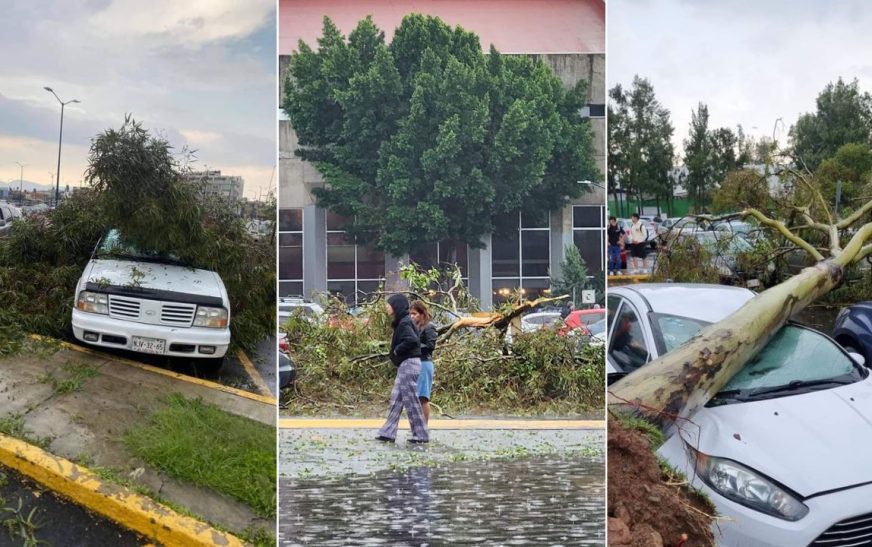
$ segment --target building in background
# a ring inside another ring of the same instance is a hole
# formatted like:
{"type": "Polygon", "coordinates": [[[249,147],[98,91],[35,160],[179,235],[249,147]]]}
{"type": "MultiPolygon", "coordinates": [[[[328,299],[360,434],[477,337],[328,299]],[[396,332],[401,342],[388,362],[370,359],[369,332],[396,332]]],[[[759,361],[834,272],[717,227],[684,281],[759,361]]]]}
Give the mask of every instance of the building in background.
{"type": "Polygon", "coordinates": [[[186,181],[194,183],[205,182],[205,193],[209,196],[218,196],[232,201],[236,201],[242,199],[244,188],[244,179],[240,176],[222,175],[220,170],[206,170],[191,172],[185,176],[186,181]]]}
{"type": "MultiPolygon", "coordinates": [[[[350,241],[341,230],[342,219],[318,207],[311,191],[323,183],[315,167],[296,156],[297,138],[287,118],[280,113],[279,142],[279,296],[306,296],[325,291],[342,293],[348,302],[354,304],[359,294],[376,291],[380,283],[394,284],[399,263],[411,260],[426,267],[456,258],[471,292],[488,310],[512,289],[522,287],[529,296],[536,296],[549,288],[549,277],[560,275],[565,246],[576,244],[592,276],[604,275],[605,194],[602,179],[589,186],[592,191],[546,218],[529,218],[518,214],[516,231],[508,237],[484,238],[484,249],[474,249],[447,241],[430,244],[427,250],[415,256],[391,257],[376,249],[350,241]]],[[[452,26],[459,25],[477,34],[485,51],[493,44],[503,54],[528,55],[548,65],[568,88],[583,80],[588,81],[588,103],[582,113],[590,117],[594,135],[594,151],[599,171],[606,173],[605,74],[605,12],[602,0],[553,0],[544,5],[534,0],[453,2],[374,0],[352,4],[341,0],[280,0],[279,21],[279,54],[280,82],[284,84],[291,53],[297,49],[300,40],[314,46],[321,33],[324,15],[329,16],[345,36],[368,14],[388,39],[407,13],[422,13],[439,17],[452,26]]]]}

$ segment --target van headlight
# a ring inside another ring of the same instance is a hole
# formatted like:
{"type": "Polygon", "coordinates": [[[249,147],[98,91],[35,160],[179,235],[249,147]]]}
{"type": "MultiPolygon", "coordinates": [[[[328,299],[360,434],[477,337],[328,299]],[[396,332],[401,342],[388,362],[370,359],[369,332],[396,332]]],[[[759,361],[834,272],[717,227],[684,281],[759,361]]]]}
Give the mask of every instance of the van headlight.
{"type": "Polygon", "coordinates": [[[707,455],[697,451],[687,444],[686,449],[694,461],[696,473],[708,486],[726,498],[747,507],[787,521],[797,521],[803,518],[809,511],[808,507],[798,500],[795,495],[756,472],[732,460],[707,455]]]}
{"type": "Polygon", "coordinates": [[[107,294],[88,291],[81,291],[79,294],[76,305],[77,309],[84,312],[102,314],[109,314],[108,296],[107,294]]]}
{"type": "Polygon", "coordinates": [[[219,328],[225,328],[228,323],[228,313],[226,309],[222,307],[212,307],[198,306],[195,317],[192,325],[196,327],[219,328]]]}

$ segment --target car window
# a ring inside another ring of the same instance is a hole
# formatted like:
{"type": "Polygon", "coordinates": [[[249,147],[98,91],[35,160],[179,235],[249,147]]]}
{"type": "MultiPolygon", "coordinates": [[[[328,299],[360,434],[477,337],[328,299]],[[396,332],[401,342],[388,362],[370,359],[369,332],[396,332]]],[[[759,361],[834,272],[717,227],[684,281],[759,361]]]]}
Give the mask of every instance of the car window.
{"type": "Polygon", "coordinates": [[[619,367],[622,372],[632,372],[647,363],[650,353],[644,338],[643,330],[638,316],[634,309],[628,303],[624,303],[618,311],[613,324],[608,352],[615,365],[619,367]]]}
{"type": "Polygon", "coordinates": [[[591,335],[597,335],[603,333],[605,330],[605,319],[601,319],[589,325],[589,331],[591,335]]]}
{"type": "Polygon", "coordinates": [[[580,323],[587,326],[597,322],[603,319],[604,313],[587,313],[585,314],[579,314],[580,323]]]}
{"type": "Polygon", "coordinates": [[[660,314],[650,313],[651,322],[654,327],[654,335],[656,340],[662,347],[662,353],[671,351],[690,339],[709,323],[689,318],[665,314],[660,314]]]}
{"type": "Polygon", "coordinates": [[[814,381],[841,378],[854,375],[856,368],[854,363],[834,342],[817,332],[794,325],[788,325],[780,330],[758,355],[754,358],[723,388],[722,392],[735,390],[750,391],[789,385],[792,382],[814,381]]]}
{"type": "Polygon", "coordinates": [[[607,298],[607,327],[610,332],[613,323],[615,314],[616,314],[622,299],[616,296],[609,295],[607,298]]]}

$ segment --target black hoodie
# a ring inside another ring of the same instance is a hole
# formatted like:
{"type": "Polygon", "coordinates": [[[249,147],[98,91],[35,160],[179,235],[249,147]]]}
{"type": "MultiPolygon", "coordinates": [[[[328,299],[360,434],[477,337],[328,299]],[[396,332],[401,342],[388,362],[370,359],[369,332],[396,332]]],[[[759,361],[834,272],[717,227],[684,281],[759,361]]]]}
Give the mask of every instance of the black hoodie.
{"type": "Polygon", "coordinates": [[[394,365],[398,366],[407,359],[421,356],[421,350],[418,330],[409,314],[409,300],[402,294],[394,294],[387,300],[394,311],[392,325],[394,329],[391,345],[390,358],[394,365]]]}

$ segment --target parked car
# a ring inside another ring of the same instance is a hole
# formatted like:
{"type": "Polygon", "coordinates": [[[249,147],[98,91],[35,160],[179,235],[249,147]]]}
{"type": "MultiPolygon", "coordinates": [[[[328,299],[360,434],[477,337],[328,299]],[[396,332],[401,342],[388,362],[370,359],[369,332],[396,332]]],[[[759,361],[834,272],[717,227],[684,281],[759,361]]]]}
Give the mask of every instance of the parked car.
{"type": "Polygon", "coordinates": [[[577,329],[583,334],[590,334],[591,332],[589,327],[593,324],[605,318],[605,309],[599,308],[597,309],[590,309],[574,310],[564,319],[564,327],[561,332],[565,334],[577,329]]]}
{"type": "Polygon", "coordinates": [[[280,334],[279,343],[279,350],[278,354],[279,358],[278,366],[279,380],[279,390],[289,388],[294,382],[296,378],[296,368],[291,358],[289,348],[285,334],[280,334]]]}
{"type": "Polygon", "coordinates": [[[192,267],[176,258],[137,248],[124,240],[119,232],[113,228],[100,240],[77,285],[72,320],[73,333],[76,339],[91,345],[130,350],[135,352],[202,359],[219,368],[230,342],[230,302],[223,282],[216,272],[192,267]]]}
{"type": "MultiPolygon", "coordinates": [[[[658,455],[687,476],[691,486],[702,490],[712,501],[722,518],[713,526],[719,546],[867,545],[872,523],[872,465],[868,465],[872,441],[872,378],[860,355],[848,353],[832,339],[810,328],[791,323],[784,327],[709,403],[689,417],[693,426],[667,430],[667,440],[657,451],[658,455]]],[[[684,343],[706,325],[721,320],[753,298],[754,293],[744,288],[698,284],[640,284],[610,288],[608,307],[609,339],[606,359],[610,381],[639,368],[684,343]]]]}
{"type": "Polygon", "coordinates": [[[299,310],[303,317],[312,322],[320,321],[324,317],[325,311],[321,305],[298,297],[282,297],[278,299],[278,321],[280,326],[284,324],[290,317],[293,312],[299,310]]]}
{"type": "Polygon", "coordinates": [[[847,351],[862,354],[867,364],[872,364],[872,301],[865,301],[843,308],[836,318],[831,336],[847,351]]]}
{"type": "MultiPolygon", "coordinates": [[[[732,284],[737,283],[745,283],[753,279],[758,279],[771,276],[775,273],[775,265],[770,262],[751,271],[746,269],[739,259],[741,254],[751,252],[754,246],[745,238],[730,232],[718,231],[698,231],[693,234],[693,239],[710,253],[712,266],[717,269],[723,282],[732,284]]],[[[684,235],[676,241],[684,241],[684,235]]]]}
{"type": "Polygon", "coordinates": [[[21,210],[10,204],[4,202],[0,204],[0,236],[6,235],[12,229],[12,224],[22,216],[21,210]]]}
{"type": "Polygon", "coordinates": [[[561,312],[534,312],[522,316],[521,321],[521,332],[533,332],[540,329],[557,325],[561,318],[561,312]]]}

